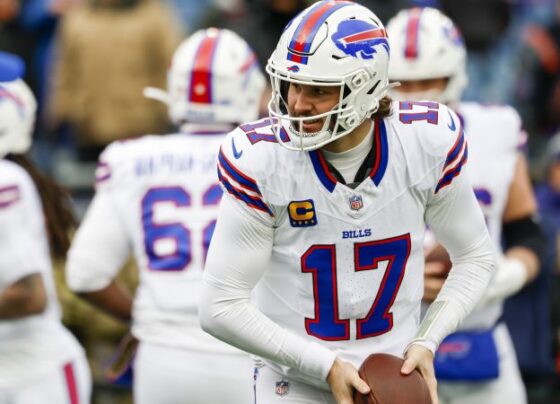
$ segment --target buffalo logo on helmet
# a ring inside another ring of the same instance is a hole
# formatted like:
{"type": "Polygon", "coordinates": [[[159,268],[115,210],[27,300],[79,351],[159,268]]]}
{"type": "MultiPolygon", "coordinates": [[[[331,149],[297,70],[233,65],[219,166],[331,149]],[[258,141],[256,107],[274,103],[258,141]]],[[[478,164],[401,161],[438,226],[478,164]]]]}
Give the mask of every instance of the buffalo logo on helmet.
{"type": "Polygon", "coordinates": [[[463,39],[461,34],[457,28],[458,27],[452,26],[447,26],[443,28],[444,35],[455,45],[461,47],[465,46],[464,45],[463,39]]]}
{"type": "Polygon", "coordinates": [[[377,53],[376,47],[379,45],[383,46],[388,53],[389,47],[386,30],[374,24],[358,20],[345,20],[340,23],[336,32],[331,37],[336,46],[346,54],[357,58],[368,59],[372,59],[374,54],[377,53]]]}

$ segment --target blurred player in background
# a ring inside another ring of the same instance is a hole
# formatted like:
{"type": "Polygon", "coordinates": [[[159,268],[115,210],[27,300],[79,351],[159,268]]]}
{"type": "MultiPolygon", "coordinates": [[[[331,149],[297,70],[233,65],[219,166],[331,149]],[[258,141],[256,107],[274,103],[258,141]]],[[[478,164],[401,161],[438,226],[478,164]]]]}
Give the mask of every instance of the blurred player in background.
{"type": "MultiPolygon", "coordinates": [[[[469,147],[469,162],[467,170],[496,248],[500,252],[503,239],[504,247],[498,261],[497,271],[478,308],[460,325],[460,331],[442,343],[435,360],[440,400],[444,403],[526,403],[526,396],[509,333],[501,317],[503,300],[518,291],[537,276],[544,242],[540,227],[535,221],[537,207],[529,176],[526,160],[518,147],[526,141],[518,114],[510,106],[491,106],[459,101],[467,80],[465,71],[466,51],[460,34],[452,21],[435,8],[415,8],[402,11],[387,23],[392,55],[389,70],[390,79],[402,83],[393,90],[394,98],[427,104],[426,100],[435,100],[448,105],[458,114],[460,121],[456,123],[464,128],[469,147]]],[[[444,284],[449,265],[446,256],[436,251],[442,247],[436,246],[428,256],[428,262],[433,257],[435,261],[426,263],[424,300],[432,302],[444,284]]]]}
{"type": "Polygon", "coordinates": [[[31,146],[33,129],[36,116],[36,101],[28,86],[19,78],[23,72],[23,63],[17,57],[1,53],[0,58],[0,404],[89,403],[91,390],[91,378],[86,356],[78,342],[68,330],[63,327],[52,272],[51,254],[59,258],[64,257],[70,244],[70,233],[75,223],[68,195],[54,183],[38,171],[25,154],[31,146]]]}
{"type": "Polygon", "coordinates": [[[199,326],[197,308],[205,258],[212,234],[222,193],[215,170],[219,145],[236,123],[257,118],[257,110],[265,83],[255,55],[246,42],[229,30],[206,29],[196,32],[176,49],[168,75],[168,91],[149,88],[145,95],[168,103],[171,120],[180,127],[179,133],[163,136],[146,136],[135,140],[113,143],[101,154],[97,176],[96,194],[72,245],[67,266],[67,280],[70,288],[95,305],[124,320],[132,320],[132,333],[140,342],[134,366],[134,403],[249,403],[252,396],[252,365],[248,355],[209,336],[199,326]],[[132,250],[140,270],[140,283],[133,302],[113,279],[132,250]]]}
{"type": "Polygon", "coordinates": [[[371,352],[383,352],[406,357],[402,370],[406,375],[417,367],[427,381],[434,403],[437,399],[432,356],[441,340],[470,312],[486,287],[495,266],[491,242],[470,184],[460,175],[468,153],[457,115],[438,103],[398,105],[387,98],[389,45],[383,24],[369,9],[349,1],[320,1],[307,8],[286,27],[267,65],[274,93],[269,105],[270,118],[239,126],[221,145],[218,170],[225,192],[206,266],[200,310],[202,326],[214,335],[263,359],[257,368],[255,403],[352,403],[353,388],[366,393],[370,388],[359,378],[356,368],[371,352]],[[457,259],[445,286],[418,329],[424,264],[423,244],[426,221],[457,259]],[[256,306],[249,301],[255,285],[256,306]]]}

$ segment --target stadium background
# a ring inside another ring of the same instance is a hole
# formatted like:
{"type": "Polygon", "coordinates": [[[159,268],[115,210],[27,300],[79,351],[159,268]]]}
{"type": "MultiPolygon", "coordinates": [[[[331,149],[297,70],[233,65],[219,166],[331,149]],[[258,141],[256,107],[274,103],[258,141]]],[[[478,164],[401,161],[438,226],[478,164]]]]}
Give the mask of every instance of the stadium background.
{"type": "MultiPolygon", "coordinates": [[[[40,111],[35,133],[32,157],[39,166],[71,191],[78,216],[82,216],[93,194],[94,173],[97,156],[109,142],[150,133],[165,133],[171,130],[164,107],[142,97],[141,91],[144,86],[165,86],[166,69],[175,46],[196,29],[211,26],[231,28],[245,38],[256,51],[263,67],[283,28],[298,11],[314,1],[302,0],[0,0],[0,49],[21,55],[27,63],[26,79],[38,98],[40,111]]],[[[560,238],[560,129],[560,0],[442,0],[422,1],[357,0],[369,7],[385,22],[400,9],[414,5],[439,7],[455,21],[464,35],[469,53],[468,64],[469,84],[464,99],[490,104],[505,103],[513,105],[522,116],[528,136],[528,154],[533,178],[549,243],[547,257],[538,280],[506,304],[506,319],[511,330],[531,403],[560,403],[558,344],[560,337],[560,266],[556,257],[560,238]]],[[[102,314],[77,298],[64,287],[63,262],[58,262],[56,271],[65,324],[75,333],[87,351],[94,377],[94,403],[130,403],[130,384],[126,377],[112,380],[108,367],[129,327],[102,314]]],[[[120,279],[133,291],[138,279],[132,260],[121,272],[120,279]]],[[[264,99],[261,113],[267,114],[264,99]]]]}

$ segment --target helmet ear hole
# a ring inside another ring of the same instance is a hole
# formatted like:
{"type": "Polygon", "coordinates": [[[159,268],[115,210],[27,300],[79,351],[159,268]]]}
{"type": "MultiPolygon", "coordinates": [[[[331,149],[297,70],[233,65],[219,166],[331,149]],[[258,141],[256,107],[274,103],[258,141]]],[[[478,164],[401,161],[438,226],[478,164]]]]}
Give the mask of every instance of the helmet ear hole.
{"type": "Polygon", "coordinates": [[[358,118],[354,113],[352,116],[348,117],[345,121],[346,125],[350,127],[354,127],[358,125],[358,118]]]}

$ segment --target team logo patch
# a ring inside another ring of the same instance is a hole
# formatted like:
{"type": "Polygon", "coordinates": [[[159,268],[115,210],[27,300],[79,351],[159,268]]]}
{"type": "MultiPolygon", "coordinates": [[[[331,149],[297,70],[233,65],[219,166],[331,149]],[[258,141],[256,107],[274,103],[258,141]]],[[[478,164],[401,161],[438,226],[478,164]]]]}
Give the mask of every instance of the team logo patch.
{"type": "Polygon", "coordinates": [[[336,32],[331,37],[336,46],[346,54],[357,58],[368,59],[372,59],[374,54],[377,53],[376,47],[380,45],[384,47],[387,52],[389,52],[389,46],[386,31],[373,23],[356,20],[345,20],[340,23],[336,32]]]}
{"type": "Polygon", "coordinates": [[[300,68],[296,65],[292,65],[287,68],[288,71],[296,73],[300,71],[300,68]]]}
{"type": "Polygon", "coordinates": [[[349,200],[350,208],[355,211],[359,211],[363,206],[363,200],[361,195],[354,195],[349,198],[349,200]]]}
{"type": "Polygon", "coordinates": [[[441,356],[449,356],[457,358],[466,356],[471,350],[471,345],[469,341],[463,340],[453,341],[443,342],[438,349],[438,354],[441,356]]]}
{"type": "Polygon", "coordinates": [[[291,227],[306,227],[315,226],[317,223],[317,219],[313,200],[309,200],[299,201],[293,201],[289,203],[288,208],[288,212],[290,220],[291,227]]]}
{"type": "Polygon", "coordinates": [[[276,382],[275,393],[280,396],[285,396],[289,391],[289,382],[284,380],[280,380],[282,381],[276,382]]]}

